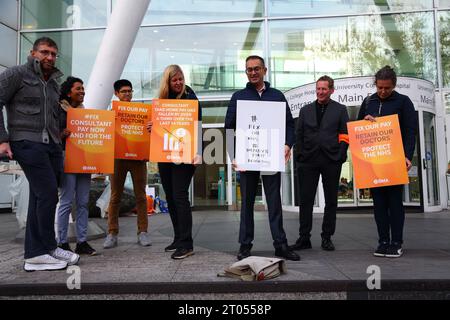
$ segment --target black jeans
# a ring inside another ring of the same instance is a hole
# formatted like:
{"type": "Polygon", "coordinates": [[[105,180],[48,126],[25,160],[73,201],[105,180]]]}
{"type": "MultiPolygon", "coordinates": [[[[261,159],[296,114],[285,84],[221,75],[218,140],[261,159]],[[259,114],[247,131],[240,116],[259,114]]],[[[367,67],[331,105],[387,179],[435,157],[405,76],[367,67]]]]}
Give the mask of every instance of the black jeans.
{"type": "Polygon", "coordinates": [[[300,226],[299,231],[300,238],[310,238],[311,234],[313,219],[313,208],[320,175],[322,177],[322,183],[324,191],[325,201],[325,208],[321,236],[324,238],[329,238],[335,233],[336,223],[336,214],[338,199],[338,188],[342,165],[342,163],[330,160],[324,155],[320,153],[315,162],[307,165],[301,164],[298,169],[300,202],[299,211],[300,226]]]}
{"type": "MultiPolygon", "coordinates": [[[[257,189],[260,177],[260,171],[247,171],[240,173],[240,186],[242,198],[240,221],[239,243],[243,246],[250,247],[254,238],[254,206],[257,189]]],[[[287,242],[286,235],[283,227],[282,208],[280,192],[281,182],[281,173],[277,173],[274,175],[263,175],[262,178],[268,208],[270,228],[273,240],[273,244],[276,249],[287,242]]]]}
{"type": "Polygon", "coordinates": [[[25,239],[25,259],[47,254],[58,246],[55,239],[55,211],[58,200],[58,187],[61,175],[63,171],[63,159],[61,146],[52,142],[49,144],[40,143],[25,140],[10,142],[14,160],[17,160],[24,172],[29,183],[30,189],[28,212],[25,239]]]}
{"type": "Polygon", "coordinates": [[[189,201],[189,195],[188,190],[190,183],[195,171],[195,166],[188,164],[158,163],[159,172],[161,177],[161,181],[166,195],[166,198],[171,219],[174,230],[174,245],[178,248],[193,249],[192,228],[192,216],[191,205],[189,201]]]}
{"type": "Polygon", "coordinates": [[[394,185],[396,186],[391,186],[376,188],[372,188],[371,190],[374,206],[374,214],[379,236],[379,242],[385,242],[389,243],[390,241],[402,244],[403,242],[403,231],[405,216],[402,197],[403,197],[403,185],[394,185]]]}

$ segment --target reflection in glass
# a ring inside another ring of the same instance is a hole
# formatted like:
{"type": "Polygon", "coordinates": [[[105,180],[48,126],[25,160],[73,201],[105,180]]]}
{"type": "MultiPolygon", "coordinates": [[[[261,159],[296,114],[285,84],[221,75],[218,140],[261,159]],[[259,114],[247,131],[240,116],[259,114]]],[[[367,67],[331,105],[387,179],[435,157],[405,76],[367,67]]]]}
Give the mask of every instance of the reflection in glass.
{"type": "Polygon", "coordinates": [[[420,159],[418,155],[419,153],[419,138],[417,135],[416,140],[416,145],[413,156],[411,169],[408,171],[409,183],[405,185],[403,199],[405,203],[410,204],[420,204],[421,200],[421,187],[420,185],[421,181],[419,171],[421,167],[419,163],[420,159]]]}
{"type": "Polygon", "coordinates": [[[270,22],[271,40],[271,64],[272,68],[271,79],[273,85],[278,88],[286,90],[303,84],[314,82],[320,75],[327,74],[335,78],[354,76],[372,75],[382,66],[388,64],[394,66],[399,75],[416,77],[429,80],[435,83],[437,76],[433,13],[415,13],[411,14],[379,15],[354,17],[276,21],[270,22]]]}
{"type": "Polygon", "coordinates": [[[285,167],[286,168],[285,172],[281,172],[281,189],[282,201],[282,205],[289,206],[293,206],[292,191],[292,182],[291,178],[292,174],[291,166],[292,166],[293,157],[291,156],[290,160],[288,162],[285,167]]]}
{"type": "Polygon", "coordinates": [[[450,87],[450,12],[446,11],[442,11],[444,12],[439,12],[439,27],[440,39],[441,51],[442,69],[443,85],[446,87],[450,87]]]}
{"type": "Polygon", "coordinates": [[[251,54],[263,55],[263,27],[261,22],[248,23],[239,23],[162,27],[145,27],[140,30],[122,76],[132,81],[134,88],[134,97],[138,99],[155,97],[159,88],[160,79],[165,66],[172,64],[179,64],[184,71],[186,84],[192,87],[196,94],[202,96],[209,95],[226,94],[230,95],[238,89],[245,87],[247,80],[244,70],[246,57],[251,54]],[[195,37],[185,36],[195,34],[195,37]]]}
{"type": "Polygon", "coordinates": [[[269,4],[269,16],[305,16],[314,15],[337,14],[362,13],[374,13],[394,11],[429,9],[433,7],[433,0],[408,0],[386,1],[364,0],[347,1],[339,0],[272,0],[268,2],[269,4]]]}
{"type": "Polygon", "coordinates": [[[450,0],[439,0],[439,7],[444,8],[450,8],[450,0]]]}
{"type": "Polygon", "coordinates": [[[440,204],[439,198],[438,169],[437,155],[436,144],[436,131],[435,116],[428,112],[423,112],[424,130],[424,140],[425,150],[423,155],[426,175],[428,200],[428,204],[431,206],[438,205],[440,204]]]}
{"type": "Polygon", "coordinates": [[[21,17],[22,29],[40,29],[63,28],[72,28],[107,26],[108,4],[109,0],[66,0],[62,1],[48,0],[22,0],[21,17]]]}
{"type": "Polygon", "coordinates": [[[152,0],[143,22],[143,25],[155,24],[212,21],[232,20],[262,17],[264,1],[258,0],[169,0],[152,0]]]}
{"type": "MultiPolygon", "coordinates": [[[[84,30],[82,31],[75,31],[53,32],[45,33],[45,35],[53,39],[57,44],[59,48],[59,57],[56,66],[64,73],[65,77],[72,75],[81,78],[87,83],[95,61],[98,49],[105,30],[84,30]]],[[[38,37],[42,37],[43,33],[21,33],[21,46],[20,59],[21,63],[25,62],[34,42],[38,37]]],[[[111,96],[113,93],[113,89],[111,86],[111,96]]]]}
{"type": "Polygon", "coordinates": [[[450,114],[450,93],[446,92],[448,93],[444,93],[444,97],[445,109],[447,114],[450,114]]]}
{"type": "Polygon", "coordinates": [[[204,152],[203,157],[204,163],[198,166],[194,178],[194,200],[195,206],[222,206],[226,205],[226,188],[227,182],[226,151],[226,146],[223,139],[225,136],[225,128],[209,128],[207,129],[203,129],[203,148],[204,152]]]}

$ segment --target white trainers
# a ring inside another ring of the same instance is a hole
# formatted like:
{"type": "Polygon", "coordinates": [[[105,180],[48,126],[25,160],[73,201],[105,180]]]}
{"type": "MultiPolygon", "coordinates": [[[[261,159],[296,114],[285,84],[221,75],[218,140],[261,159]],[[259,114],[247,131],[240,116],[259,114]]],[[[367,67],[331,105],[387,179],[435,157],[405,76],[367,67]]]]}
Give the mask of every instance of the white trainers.
{"type": "Polygon", "coordinates": [[[105,249],[109,249],[117,246],[118,244],[117,236],[112,234],[108,234],[104,242],[103,247],[105,249]]]}
{"type": "Polygon", "coordinates": [[[142,246],[150,246],[152,245],[149,234],[146,232],[142,232],[138,234],[138,243],[142,246]]]}
{"type": "Polygon", "coordinates": [[[68,265],[73,265],[77,264],[80,258],[81,257],[77,254],[70,251],[67,251],[57,247],[54,251],[50,252],[50,255],[55,258],[60,260],[63,261],[67,262],[68,265]]]}
{"type": "Polygon", "coordinates": [[[28,259],[25,259],[24,270],[28,272],[38,271],[42,271],[61,270],[67,268],[67,262],[57,259],[53,257],[48,254],[43,255],[28,259]]]}

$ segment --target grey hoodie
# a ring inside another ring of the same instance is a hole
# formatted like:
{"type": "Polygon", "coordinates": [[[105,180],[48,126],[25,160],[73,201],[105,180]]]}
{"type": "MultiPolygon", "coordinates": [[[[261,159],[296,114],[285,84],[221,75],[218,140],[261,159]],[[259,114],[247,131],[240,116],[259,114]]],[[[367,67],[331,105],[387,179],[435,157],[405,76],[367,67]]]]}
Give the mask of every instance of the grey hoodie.
{"type": "Polygon", "coordinates": [[[0,143],[12,141],[28,140],[33,142],[48,143],[52,140],[56,143],[61,144],[59,129],[59,86],[56,80],[63,75],[57,68],[52,74],[47,82],[43,78],[39,60],[29,56],[26,64],[9,68],[0,75],[0,143]],[[3,114],[2,112],[3,106],[6,106],[7,115],[8,133],[5,128],[3,114]]]}

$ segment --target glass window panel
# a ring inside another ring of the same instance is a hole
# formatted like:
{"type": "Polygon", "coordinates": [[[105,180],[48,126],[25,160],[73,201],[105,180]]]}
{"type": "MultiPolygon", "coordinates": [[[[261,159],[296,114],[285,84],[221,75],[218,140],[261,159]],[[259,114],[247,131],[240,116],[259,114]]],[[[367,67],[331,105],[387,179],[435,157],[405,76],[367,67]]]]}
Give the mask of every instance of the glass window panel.
{"type": "MultiPolygon", "coordinates": [[[[64,74],[64,80],[67,76],[72,75],[80,78],[86,83],[88,82],[96,57],[104,32],[104,30],[85,30],[81,31],[72,31],[41,33],[22,33],[21,38],[21,63],[25,62],[34,42],[38,37],[47,36],[53,39],[57,44],[59,48],[59,57],[57,61],[57,66],[64,74]]],[[[114,90],[111,87],[111,96],[114,90]]]]}
{"type": "MultiPolygon", "coordinates": [[[[446,114],[450,114],[450,92],[446,92],[445,94],[444,92],[444,99],[446,114]]],[[[447,127],[449,127],[448,125],[447,127]]]]}
{"type": "Polygon", "coordinates": [[[443,7],[447,8],[450,7],[450,0],[439,0],[439,7],[443,7]]]}
{"type": "Polygon", "coordinates": [[[439,12],[439,23],[440,41],[441,49],[442,71],[443,81],[445,87],[450,87],[450,11],[444,12],[439,12]]]}
{"type": "Polygon", "coordinates": [[[275,87],[286,90],[301,85],[312,82],[323,74],[327,74],[335,78],[354,76],[372,75],[380,68],[387,64],[395,67],[398,75],[422,78],[436,83],[437,75],[433,13],[424,13],[364,16],[356,17],[329,18],[309,20],[298,20],[276,21],[270,23],[271,41],[271,81],[275,87]]]}
{"type": "Polygon", "coordinates": [[[353,1],[343,0],[270,0],[268,3],[269,16],[299,16],[335,14],[342,14],[376,12],[411,10],[429,9],[433,7],[433,0],[411,0],[357,0],[353,1]]]}
{"type": "Polygon", "coordinates": [[[6,66],[10,67],[16,65],[17,53],[16,55],[17,39],[17,32],[9,27],[0,24],[0,38],[2,42],[2,49],[0,52],[0,64],[6,66]]]}
{"type": "Polygon", "coordinates": [[[65,28],[74,28],[104,26],[107,25],[108,4],[109,0],[64,0],[60,1],[50,0],[22,0],[22,29],[42,29],[65,28]]]}
{"type": "Polygon", "coordinates": [[[122,76],[133,82],[135,99],[149,99],[157,96],[163,70],[170,64],[177,64],[181,66],[185,74],[186,84],[192,87],[198,96],[219,95],[230,95],[235,91],[244,87],[247,81],[244,70],[246,57],[251,54],[263,55],[263,24],[260,22],[246,23],[236,23],[184,26],[160,27],[145,27],[140,30],[122,76]],[[195,37],[185,36],[195,34],[195,37]]]}
{"type": "Polygon", "coordinates": [[[0,22],[16,30],[18,29],[18,20],[17,22],[18,6],[17,1],[13,0],[7,0],[9,1],[2,0],[4,1],[0,1],[0,22]]]}
{"type": "Polygon", "coordinates": [[[204,21],[214,21],[243,19],[247,19],[257,17],[262,17],[264,1],[258,0],[169,0],[152,0],[143,22],[144,25],[154,24],[173,23],[199,22],[204,21]]]}

